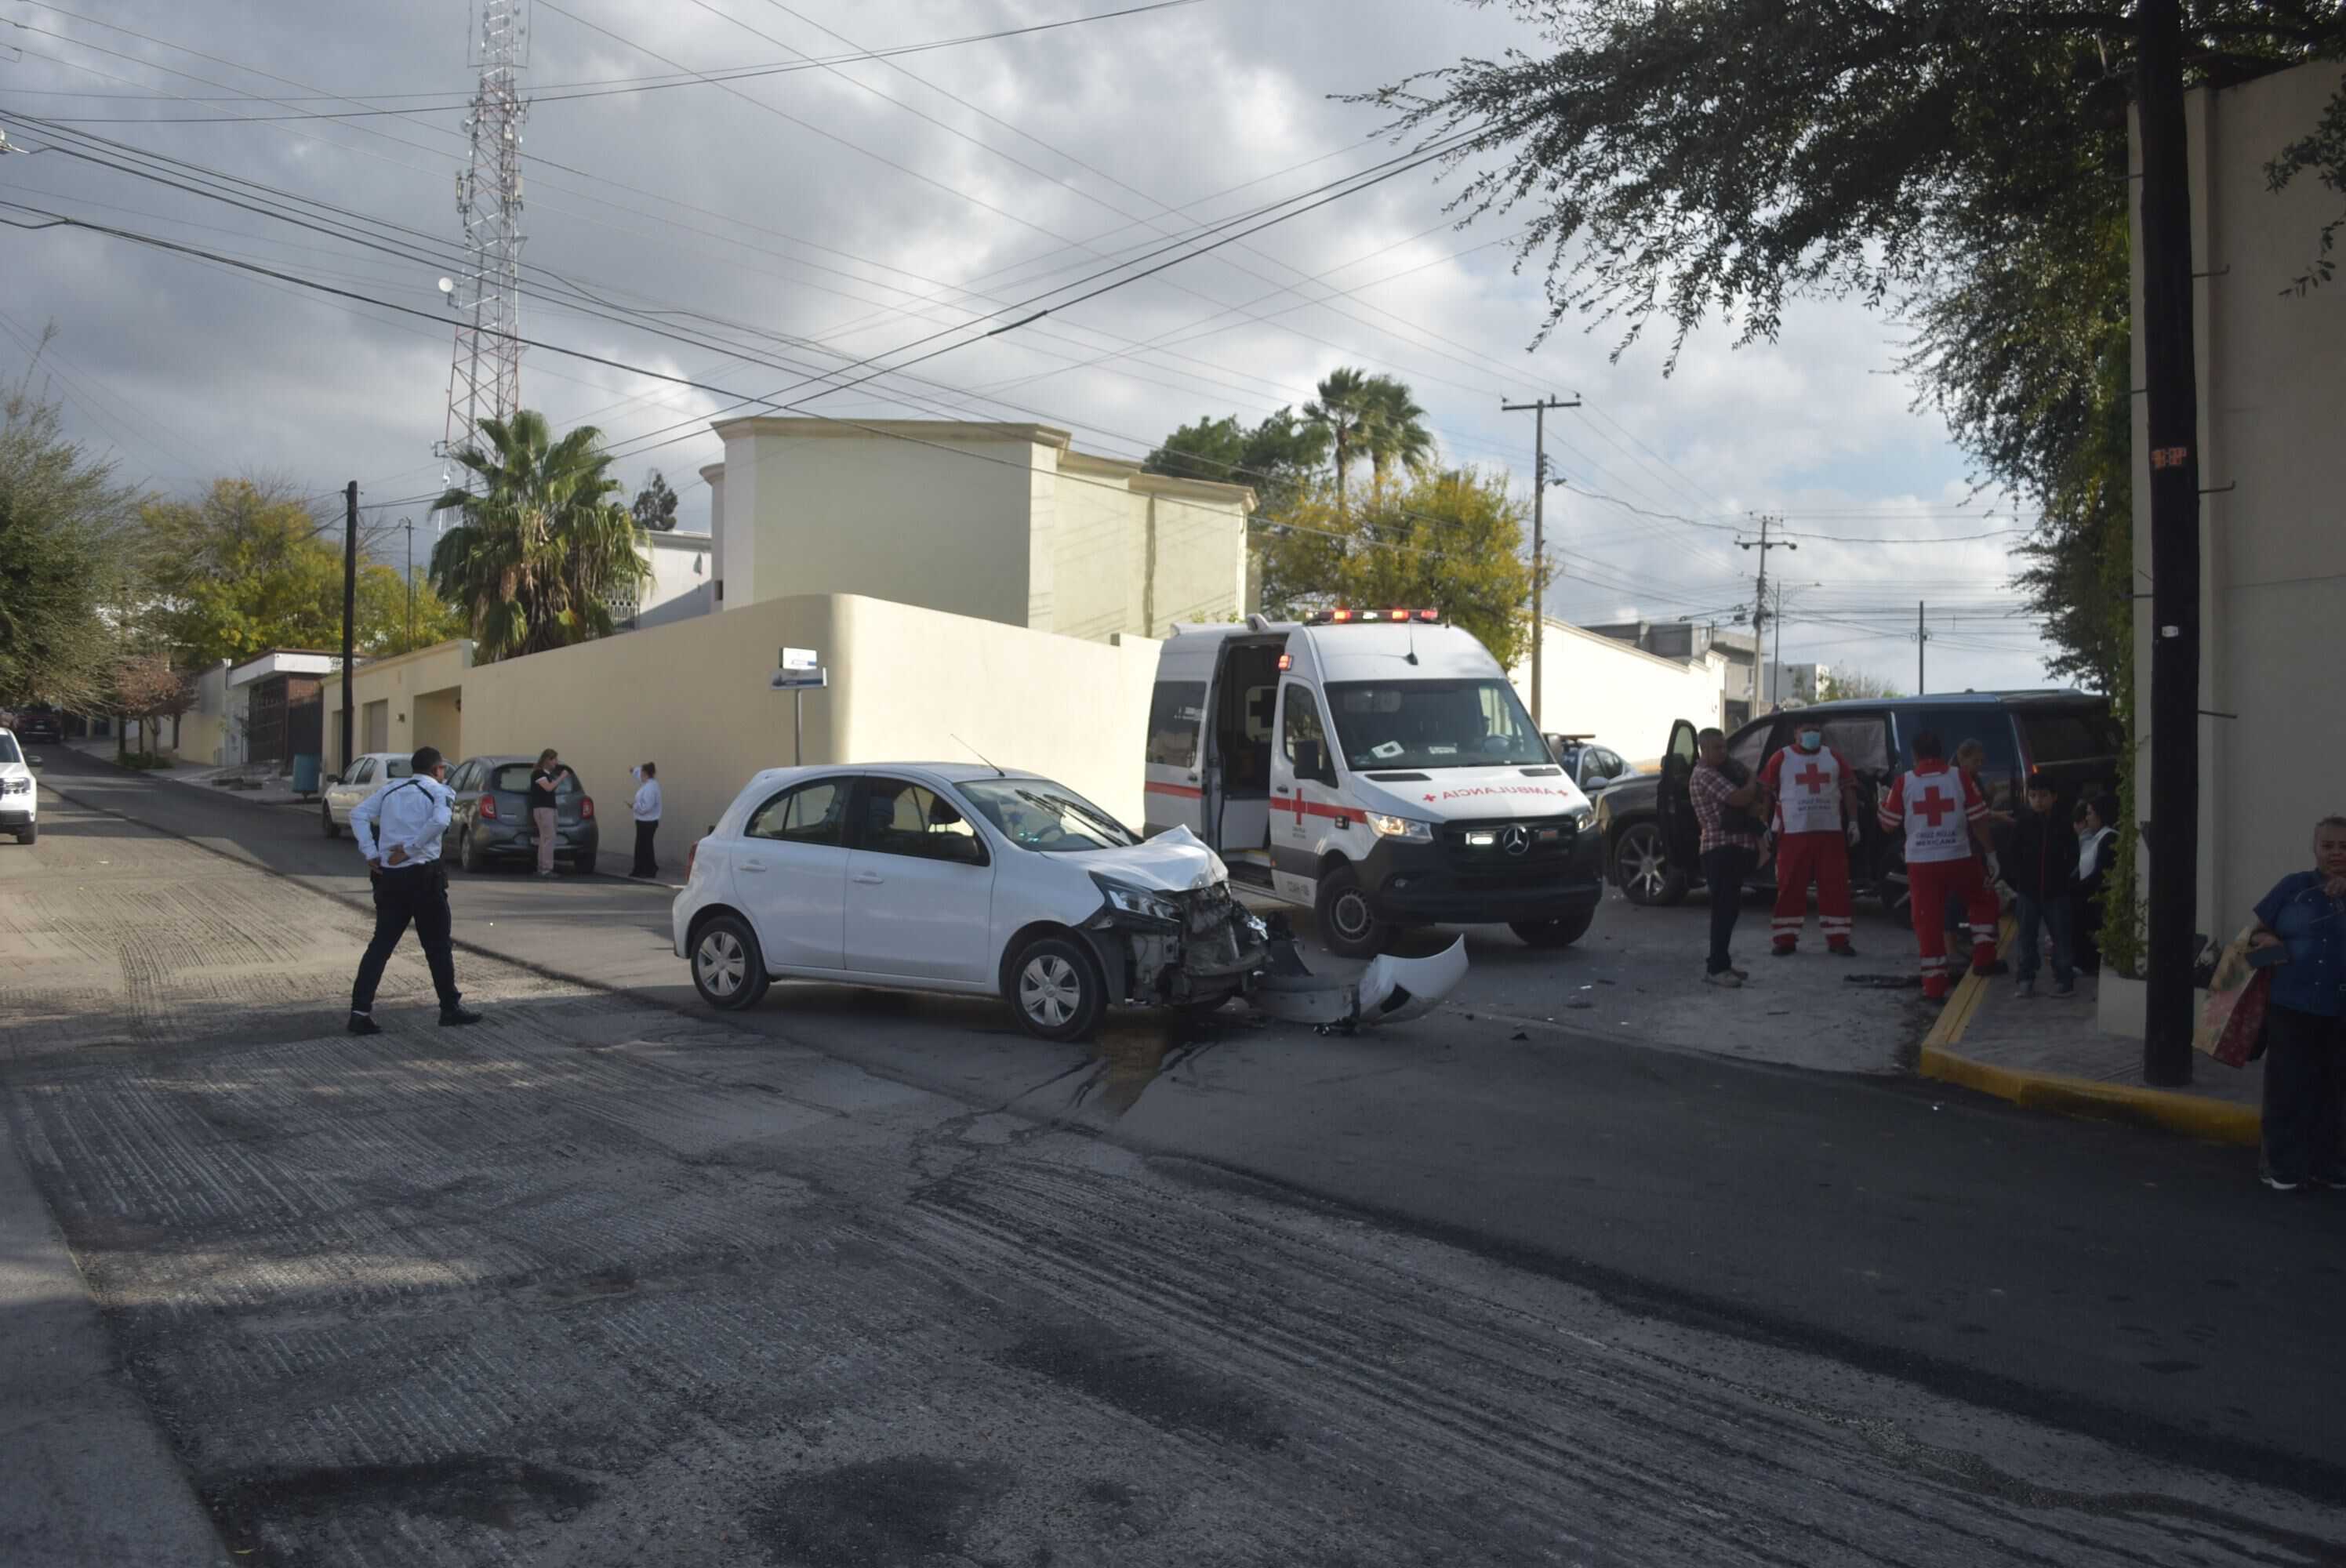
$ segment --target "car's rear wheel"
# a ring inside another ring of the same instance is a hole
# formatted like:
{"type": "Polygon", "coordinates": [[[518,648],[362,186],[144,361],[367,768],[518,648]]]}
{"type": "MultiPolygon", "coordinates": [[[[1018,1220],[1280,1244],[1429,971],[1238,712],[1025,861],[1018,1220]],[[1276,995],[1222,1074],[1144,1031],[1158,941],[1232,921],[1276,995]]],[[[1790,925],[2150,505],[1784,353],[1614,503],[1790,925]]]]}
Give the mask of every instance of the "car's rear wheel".
{"type": "Polygon", "coordinates": [[[597,852],[589,851],[575,856],[571,865],[576,875],[589,876],[595,873],[597,861],[597,852]]]}
{"type": "Polygon", "coordinates": [[[1356,959],[1372,958],[1381,952],[1391,933],[1391,928],[1377,919],[1354,871],[1348,865],[1336,865],[1321,878],[1315,907],[1321,938],[1327,950],[1339,956],[1356,959]]]}
{"type": "Polygon", "coordinates": [[[1665,908],[1682,902],[1688,887],[1688,872],[1671,865],[1663,835],[1658,822],[1636,822],[1622,832],[1617,841],[1614,857],[1614,880],[1633,904],[1665,908]]]}
{"type": "Polygon", "coordinates": [[[1060,1044],[1086,1039],[1096,1029],[1106,1009],[1106,983],[1091,954],[1071,938],[1046,935],[1034,940],[1022,949],[1009,968],[1006,995],[1023,1029],[1039,1038],[1060,1044]]]}
{"type": "Polygon", "coordinates": [[[693,938],[690,961],[695,986],[704,1001],[721,1010],[741,1010],[756,1004],[767,991],[770,981],[756,938],[746,923],[731,915],[714,916],[699,928],[693,938]]]}
{"type": "Polygon", "coordinates": [[[330,840],[339,839],[342,830],[333,820],[330,808],[321,800],[321,823],[323,836],[330,840]]]}
{"type": "Polygon", "coordinates": [[[1510,922],[1510,928],[1526,945],[1535,949],[1560,949],[1570,945],[1586,933],[1593,922],[1594,909],[1551,921],[1510,922]]]}
{"type": "Polygon", "coordinates": [[[472,830],[468,827],[460,838],[459,860],[463,870],[469,873],[478,873],[484,870],[486,862],[472,830]]]}

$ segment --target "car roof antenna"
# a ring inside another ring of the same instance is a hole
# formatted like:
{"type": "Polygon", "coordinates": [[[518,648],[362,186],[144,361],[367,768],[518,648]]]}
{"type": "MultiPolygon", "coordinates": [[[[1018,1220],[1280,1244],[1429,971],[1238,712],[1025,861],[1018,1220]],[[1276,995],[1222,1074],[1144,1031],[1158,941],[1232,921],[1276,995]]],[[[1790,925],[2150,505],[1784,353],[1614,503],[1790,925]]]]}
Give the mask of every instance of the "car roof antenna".
{"type": "Polygon", "coordinates": [[[1418,665],[1419,661],[1414,650],[1414,620],[1413,617],[1408,626],[1408,649],[1404,661],[1413,666],[1418,665]]]}
{"type": "Polygon", "coordinates": [[[977,757],[980,761],[995,771],[998,778],[1007,778],[1006,772],[974,747],[957,735],[951,735],[950,738],[977,757]]]}

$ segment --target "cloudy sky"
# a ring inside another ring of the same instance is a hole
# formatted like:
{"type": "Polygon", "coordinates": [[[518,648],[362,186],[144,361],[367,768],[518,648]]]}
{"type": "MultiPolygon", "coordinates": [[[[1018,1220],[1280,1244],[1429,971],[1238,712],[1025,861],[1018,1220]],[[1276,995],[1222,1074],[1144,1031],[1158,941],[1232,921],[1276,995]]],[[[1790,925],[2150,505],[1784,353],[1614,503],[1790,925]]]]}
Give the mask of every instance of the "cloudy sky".
{"type": "MultiPolygon", "coordinates": [[[[998,337],[977,334],[1068,297],[1043,295],[1152,253],[1195,249],[1198,227],[1290,211],[1396,156],[1374,110],[1333,100],[1423,69],[1540,42],[1504,11],[1440,0],[1210,0],[1005,38],[974,37],[1146,5],[1127,0],[528,0],[524,332],[583,356],[526,351],[524,402],[607,432],[630,487],[656,465],[682,491],[684,526],[707,526],[708,416],[737,397],[810,397],[809,376],[936,356],[807,404],[829,415],[1034,419],[1072,429],[1086,449],[1136,458],[1181,422],[1297,404],[1338,364],[1398,374],[1418,392],[1448,459],[1529,474],[1533,423],[1501,402],[1579,394],[1585,408],[1550,415],[1549,545],[1563,576],[1551,606],[1567,619],[1733,619],[1751,603],[1750,514],[1780,514],[1800,548],[1769,560],[1786,590],[1782,655],[1914,682],[1913,606],[1931,603],[1930,687],[2042,684],[2041,647],[2009,594],[2010,504],[1970,495],[1964,460],[1896,373],[1897,326],[1850,304],[1794,307],[1775,343],[1736,349],[1725,327],[1698,336],[1668,378],[1658,340],[1609,362],[1610,340],[1566,329],[1534,353],[1540,280],[1514,271],[1505,217],[1455,229],[1432,168],[1404,172],[998,337]]],[[[227,473],[277,476],[321,495],[358,478],[379,553],[398,564],[403,516],[431,528],[415,498],[438,490],[452,341],[437,279],[455,270],[472,1],[259,0],[16,0],[0,18],[0,128],[30,155],[0,158],[1,216],[24,225],[69,214],[345,290],[354,300],[72,227],[7,234],[0,361],[18,374],[45,325],[58,331],[38,370],[79,437],[117,453],[126,475],[179,491],[227,473]],[[189,189],[243,178],[235,205],[189,189]]]]}

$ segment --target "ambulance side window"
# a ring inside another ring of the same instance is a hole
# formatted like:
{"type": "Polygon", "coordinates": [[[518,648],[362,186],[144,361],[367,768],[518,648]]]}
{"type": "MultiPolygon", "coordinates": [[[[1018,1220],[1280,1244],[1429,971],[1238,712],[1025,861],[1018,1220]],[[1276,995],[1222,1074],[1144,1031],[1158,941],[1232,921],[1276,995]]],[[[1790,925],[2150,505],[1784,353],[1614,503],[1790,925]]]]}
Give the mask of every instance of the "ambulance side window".
{"type": "Polygon", "coordinates": [[[1163,682],[1155,687],[1148,723],[1148,763],[1193,769],[1197,765],[1207,686],[1202,682],[1163,682]]]}
{"type": "Polygon", "coordinates": [[[1309,687],[1292,681],[1284,687],[1283,751],[1297,779],[1333,784],[1335,772],[1329,756],[1325,730],[1315,695],[1309,687]]]}

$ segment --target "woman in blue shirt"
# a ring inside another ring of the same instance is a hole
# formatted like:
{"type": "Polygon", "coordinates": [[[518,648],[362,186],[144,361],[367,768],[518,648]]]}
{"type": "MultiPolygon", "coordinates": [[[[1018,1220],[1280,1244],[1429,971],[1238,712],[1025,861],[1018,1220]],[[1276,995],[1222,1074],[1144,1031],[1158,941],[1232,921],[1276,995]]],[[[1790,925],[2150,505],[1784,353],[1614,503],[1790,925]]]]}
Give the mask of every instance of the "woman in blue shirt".
{"type": "Polygon", "coordinates": [[[2341,1136],[2346,1135],[2346,817],[2330,817],[2317,824],[2314,838],[2315,869],[2285,876],[2256,908],[2255,948],[2284,947],[2288,956],[2271,971],[2262,1115],[2263,1182],[2277,1191],[2293,1191],[2303,1186],[2346,1187],[2346,1166],[2341,1166],[2341,1136]]]}

